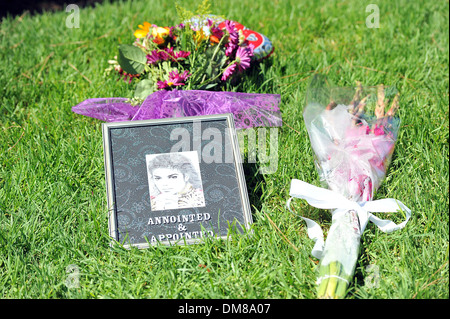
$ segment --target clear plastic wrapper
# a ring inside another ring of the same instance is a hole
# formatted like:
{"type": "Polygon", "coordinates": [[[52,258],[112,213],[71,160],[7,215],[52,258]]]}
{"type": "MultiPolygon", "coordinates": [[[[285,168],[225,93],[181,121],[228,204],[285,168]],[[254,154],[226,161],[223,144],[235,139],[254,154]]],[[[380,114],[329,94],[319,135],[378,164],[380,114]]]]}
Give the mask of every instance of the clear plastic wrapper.
{"type": "Polygon", "coordinates": [[[372,200],[374,192],[380,185],[384,178],[391,159],[397,137],[400,120],[394,116],[398,106],[398,93],[395,89],[382,86],[374,87],[340,88],[317,88],[313,86],[309,90],[307,98],[307,105],[304,111],[304,120],[315,155],[315,159],[321,182],[330,189],[338,192],[350,199],[356,201],[363,201],[372,200]],[[390,105],[385,101],[391,101],[390,105]],[[388,107],[386,111],[380,112],[388,107]]]}
{"type": "MultiPolygon", "coordinates": [[[[399,94],[395,88],[386,88],[382,85],[371,87],[364,87],[358,82],[356,88],[332,88],[324,77],[315,77],[307,92],[307,104],[304,111],[304,119],[315,156],[315,162],[322,185],[339,196],[330,207],[325,203],[327,199],[313,198],[309,195],[304,182],[293,184],[291,189],[291,196],[307,199],[310,204],[320,208],[334,208],[332,212],[332,223],[320,255],[319,273],[317,281],[319,298],[340,298],[344,297],[355,270],[360,248],[360,238],[369,220],[374,222],[384,231],[392,231],[402,227],[406,222],[399,226],[389,221],[382,220],[362,209],[364,202],[373,200],[374,194],[384,179],[393,153],[400,122],[395,114],[399,107],[399,94]],[[299,191],[293,191],[294,186],[303,188],[304,196],[292,194],[299,191]],[[389,223],[389,227],[381,228],[389,223]]],[[[376,201],[379,211],[386,212],[393,209],[392,203],[396,200],[388,199],[390,208],[382,207],[388,202],[376,201]]],[[[314,222],[305,219],[312,230],[314,222]]],[[[311,239],[315,236],[316,241],[319,236],[310,234],[311,239]]],[[[410,210],[400,202],[404,210],[410,210]]],[[[315,192],[312,187],[309,192],[315,192]]]]}

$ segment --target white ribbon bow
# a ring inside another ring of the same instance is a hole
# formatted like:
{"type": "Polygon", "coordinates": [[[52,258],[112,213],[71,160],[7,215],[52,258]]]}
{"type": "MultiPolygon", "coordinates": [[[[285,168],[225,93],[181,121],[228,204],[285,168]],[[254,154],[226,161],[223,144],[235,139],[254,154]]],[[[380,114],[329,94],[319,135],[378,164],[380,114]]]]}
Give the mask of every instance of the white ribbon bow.
{"type": "MultiPolygon", "coordinates": [[[[330,190],[318,187],[296,179],[291,180],[290,197],[287,203],[287,207],[293,214],[297,215],[290,209],[290,203],[293,197],[304,199],[312,206],[322,209],[338,209],[341,211],[356,210],[359,219],[360,227],[360,233],[362,234],[369,220],[376,225],[382,231],[388,233],[401,229],[405,226],[411,216],[411,210],[401,202],[391,198],[377,200],[364,202],[356,202],[349,200],[340,194],[330,190]],[[406,219],[398,225],[390,220],[384,220],[379,218],[372,214],[372,212],[384,213],[395,212],[399,210],[405,211],[406,219]]],[[[307,223],[308,236],[316,242],[311,254],[318,259],[321,259],[324,247],[324,239],[323,232],[320,226],[314,221],[305,217],[299,216],[307,223]]]]}

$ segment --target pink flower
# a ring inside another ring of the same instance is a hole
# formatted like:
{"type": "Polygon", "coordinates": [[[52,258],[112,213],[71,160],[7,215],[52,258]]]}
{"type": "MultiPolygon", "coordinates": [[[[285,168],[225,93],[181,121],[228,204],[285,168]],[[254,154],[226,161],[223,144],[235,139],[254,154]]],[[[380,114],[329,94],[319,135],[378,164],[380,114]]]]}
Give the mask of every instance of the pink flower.
{"type": "Polygon", "coordinates": [[[225,69],[221,78],[222,81],[226,81],[234,72],[236,68],[236,63],[231,63],[233,64],[228,65],[226,69],[225,69]]]}
{"type": "Polygon", "coordinates": [[[375,125],[374,132],[374,134],[377,136],[386,134],[385,133],[382,125],[378,126],[379,125],[375,125]]]}
{"type": "Polygon", "coordinates": [[[239,71],[242,71],[249,68],[250,67],[251,59],[252,55],[253,57],[253,45],[251,45],[247,47],[238,47],[236,53],[235,60],[232,64],[228,65],[223,74],[221,80],[226,81],[236,70],[237,66],[239,71]]]}
{"type": "Polygon", "coordinates": [[[225,52],[226,56],[232,56],[234,52],[237,47],[238,46],[230,42],[225,45],[226,46],[226,50],[225,52]]]}
{"type": "Polygon", "coordinates": [[[190,54],[190,52],[186,51],[181,51],[174,52],[173,46],[169,48],[165,48],[161,50],[155,50],[151,52],[151,53],[147,55],[147,60],[149,64],[155,64],[159,62],[160,61],[165,61],[170,60],[174,62],[178,62],[179,60],[187,58],[190,54]]]}
{"type": "Polygon", "coordinates": [[[188,57],[189,56],[191,52],[187,51],[181,51],[181,50],[177,52],[176,51],[174,56],[177,61],[180,59],[184,59],[188,57]]]}
{"type": "Polygon", "coordinates": [[[161,90],[164,89],[168,88],[170,86],[167,83],[167,81],[158,81],[157,84],[157,88],[161,90]]]}
{"type": "Polygon", "coordinates": [[[219,39],[221,39],[222,38],[224,33],[223,30],[216,26],[212,26],[214,27],[211,27],[211,35],[217,37],[219,39]]]}
{"type": "Polygon", "coordinates": [[[253,45],[251,45],[247,47],[238,47],[238,48],[236,52],[236,60],[240,71],[242,71],[250,67],[251,58],[253,55],[253,45]]]}
{"type": "Polygon", "coordinates": [[[160,60],[167,61],[173,54],[173,48],[171,47],[169,48],[164,48],[164,49],[159,51],[158,53],[160,58],[160,60]]]}
{"type": "Polygon", "coordinates": [[[230,34],[230,38],[231,38],[238,41],[238,35],[236,40],[235,36],[238,32],[234,22],[229,20],[228,20],[226,21],[225,22],[225,27],[229,34],[230,34]]]}
{"type": "Polygon", "coordinates": [[[161,60],[158,50],[154,50],[149,54],[147,54],[147,63],[151,64],[155,64],[161,60]]]}
{"type": "Polygon", "coordinates": [[[178,70],[175,70],[169,73],[169,77],[167,81],[158,81],[157,84],[158,89],[165,89],[170,88],[176,86],[180,86],[185,85],[185,82],[190,75],[191,75],[187,70],[185,71],[181,74],[179,74],[178,70]]]}
{"type": "Polygon", "coordinates": [[[169,48],[165,48],[164,51],[160,51],[160,55],[162,60],[170,60],[174,62],[176,62],[181,59],[184,59],[190,55],[190,52],[186,51],[180,51],[182,50],[175,52],[172,46],[169,48]]]}
{"type": "Polygon", "coordinates": [[[373,186],[372,181],[370,177],[365,175],[359,175],[349,179],[348,184],[348,190],[353,200],[360,201],[367,201],[371,200],[373,195],[372,190],[373,186]]]}
{"type": "Polygon", "coordinates": [[[178,70],[176,70],[169,73],[169,80],[170,80],[174,82],[186,81],[186,79],[192,74],[189,74],[188,70],[186,70],[181,74],[178,73],[178,70]]]}

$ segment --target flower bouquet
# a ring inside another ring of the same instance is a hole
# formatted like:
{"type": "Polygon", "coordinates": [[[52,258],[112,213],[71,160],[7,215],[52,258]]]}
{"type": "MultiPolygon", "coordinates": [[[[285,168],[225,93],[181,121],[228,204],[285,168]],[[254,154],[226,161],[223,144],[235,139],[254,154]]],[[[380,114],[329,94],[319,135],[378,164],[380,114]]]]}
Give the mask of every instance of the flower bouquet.
{"type": "Polygon", "coordinates": [[[116,73],[127,82],[136,84],[133,98],[122,97],[108,98],[91,98],[72,107],[72,112],[109,122],[120,121],[156,119],[175,117],[233,113],[237,128],[247,128],[261,126],[281,126],[281,113],[278,106],[281,97],[277,94],[262,94],[225,91],[230,88],[237,90],[236,84],[243,80],[249,79],[247,72],[273,53],[273,46],[269,39],[263,35],[245,27],[240,23],[209,14],[207,0],[200,4],[195,14],[176,6],[181,23],[175,26],[163,27],[145,22],[134,32],[135,40],[133,44],[120,44],[117,58],[109,61],[110,67],[106,70],[106,74],[116,73]]]}
{"type": "Polygon", "coordinates": [[[135,40],[133,44],[120,44],[117,56],[108,62],[112,65],[107,69],[108,73],[114,70],[129,83],[135,79],[137,83],[134,98],[144,100],[148,95],[158,90],[171,90],[175,89],[196,90],[220,90],[228,83],[235,84],[245,76],[245,72],[273,52],[273,47],[268,38],[257,32],[250,30],[239,23],[206,13],[206,2],[199,7],[196,15],[178,6],[177,9],[181,22],[175,26],[163,27],[145,22],[134,32],[135,40]]]}
{"type": "Polygon", "coordinates": [[[363,87],[359,82],[356,91],[352,88],[340,88],[328,89],[320,85],[312,85],[309,90],[307,106],[304,111],[304,118],[306,126],[315,155],[315,161],[321,182],[326,185],[328,189],[317,187],[298,180],[292,180],[288,207],[293,196],[304,199],[310,204],[321,209],[332,209],[332,222],[325,244],[320,226],[312,220],[304,218],[307,223],[309,237],[316,240],[312,255],[320,259],[317,292],[318,298],[343,298],[354,272],[359,252],[360,238],[369,220],[385,232],[390,232],[404,227],[410,216],[410,210],[402,203],[393,199],[373,200],[374,193],[383,181],[393,153],[399,127],[399,119],[395,115],[399,107],[399,94],[394,88],[386,88],[382,85],[375,87],[363,87]],[[371,212],[394,212],[400,209],[405,212],[406,220],[398,225],[391,221],[378,218],[371,212]]]}

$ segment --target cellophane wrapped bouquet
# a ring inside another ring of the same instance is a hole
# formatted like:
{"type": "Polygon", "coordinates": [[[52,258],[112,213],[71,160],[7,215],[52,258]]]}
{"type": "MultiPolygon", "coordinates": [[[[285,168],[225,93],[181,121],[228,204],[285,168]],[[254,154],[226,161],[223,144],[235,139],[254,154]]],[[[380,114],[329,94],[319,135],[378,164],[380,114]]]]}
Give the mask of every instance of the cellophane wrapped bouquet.
{"type": "Polygon", "coordinates": [[[264,36],[259,33],[250,30],[238,23],[221,17],[209,14],[209,6],[208,1],[203,1],[199,6],[195,14],[177,5],[176,8],[181,22],[174,26],[159,26],[145,21],[134,33],[135,41],[131,44],[120,44],[117,56],[109,61],[110,67],[106,70],[108,74],[116,72],[127,82],[137,81],[134,97],[136,104],[154,92],[160,90],[220,90],[228,83],[236,84],[254,64],[272,53],[273,48],[270,41],[264,36]]]}
{"type": "MultiPolygon", "coordinates": [[[[356,88],[329,88],[317,84],[310,87],[307,98],[307,105],[304,111],[304,118],[312,148],[315,154],[315,161],[321,181],[327,188],[353,202],[363,202],[372,201],[374,194],[384,179],[394,150],[400,122],[395,112],[399,109],[399,94],[396,89],[380,85],[376,87],[364,87],[358,82],[356,88]]],[[[355,270],[360,247],[360,237],[368,221],[363,220],[355,209],[337,208],[332,211],[332,223],[327,236],[319,266],[317,298],[340,298],[344,297],[355,270]]]]}
{"type": "Polygon", "coordinates": [[[72,107],[72,112],[109,122],[157,119],[176,117],[233,113],[237,128],[246,128],[264,126],[282,126],[281,113],[279,108],[280,94],[272,94],[241,92],[241,83],[248,84],[261,80],[257,67],[272,54],[274,49],[270,40],[265,36],[244,26],[240,23],[210,14],[208,0],[203,0],[194,13],[176,5],[180,23],[174,26],[158,26],[145,21],[134,33],[135,42],[128,44],[119,44],[117,56],[107,62],[111,65],[105,70],[105,76],[115,76],[131,84],[134,91],[133,96],[112,98],[98,97],[87,99],[72,107]]]}

